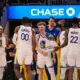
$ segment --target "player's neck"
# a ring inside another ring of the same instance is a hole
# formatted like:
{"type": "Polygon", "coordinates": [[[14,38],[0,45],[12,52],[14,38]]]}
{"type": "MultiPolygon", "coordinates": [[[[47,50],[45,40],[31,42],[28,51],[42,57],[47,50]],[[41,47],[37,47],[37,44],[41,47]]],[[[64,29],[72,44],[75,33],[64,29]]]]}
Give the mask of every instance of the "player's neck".
{"type": "Polygon", "coordinates": [[[39,34],[44,35],[46,34],[46,32],[42,32],[39,34]]]}
{"type": "Polygon", "coordinates": [[[50,26],[49,24],[48,29],[51,30],[55,27],[54,26],[50,26]]]}

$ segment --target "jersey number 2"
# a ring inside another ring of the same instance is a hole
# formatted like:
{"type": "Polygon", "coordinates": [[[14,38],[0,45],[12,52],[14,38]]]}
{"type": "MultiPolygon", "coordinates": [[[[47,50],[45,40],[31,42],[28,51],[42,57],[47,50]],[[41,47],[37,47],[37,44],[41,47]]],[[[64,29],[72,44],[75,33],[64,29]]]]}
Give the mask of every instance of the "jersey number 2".
{"type": "Polygon", "coordinates": [[[78,43],[77,40],[78,42],[78,37],[76,36],[71,36],[71,41],[69,42],[74,43],[78,43]]]}

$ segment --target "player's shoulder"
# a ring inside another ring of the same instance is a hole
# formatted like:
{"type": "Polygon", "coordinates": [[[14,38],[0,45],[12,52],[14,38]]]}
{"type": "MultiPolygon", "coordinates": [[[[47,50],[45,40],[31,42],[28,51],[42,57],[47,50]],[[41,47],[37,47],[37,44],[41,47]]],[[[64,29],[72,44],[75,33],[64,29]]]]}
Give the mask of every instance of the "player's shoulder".
{"type": "Polygon", "coordinates": [[[60,29],[59,28],[55,26],[53,29],[54,30],[57,32],[60,32],[60,29]]]}
{"type": "Polygon", "coordinates": [[[61,30],[55,27],[54,26],[53,32],[57,34],[57,36],[59,36],[61,31],[61,30]]]}
{"type": "Polygon", "coordinates": [[[32,28],[30,26],[24,25],[20,25],[20,28],[32,28]]]}
{"type": "Polygon", "coordinates": [[[70,27],[72,28],[69,28],[69,30],[73,30],[75,28],[70,27]]]}
{"type": "Polygon", "coordinates": [[[75,28],[71,27],[70,29],[69,27],[69,32],[73,31],[76,30],[74,31],[79,31],[80,29],[79,28],[75,28]]]}
{"type": "Polygon", "coordinates": [[[18,27],[18,31],[24,27],[23,25],[19,25],[18,27]]]}
{"type": "Polygon", "coordinates": [[[17,37],[17,35],[19,34],[15,33],[14,32],[13,37],[17,37]]]}
{"type": "Polygon", "coordinates": [[[40,39],[40,35],[41,36],[39,32],[37,35],[36,33],[36,38],[39,39],[40,39]]]}
{"type": "Polygon", "coordinates": [[[60,31],[60,29],[59,28],[55,26],[56,27],[54,27],[56,31],[60,31]]]}
{"type": "Polygon", "coordinates": [[[29,30],[32,30],[32,27],[23,25],[20,25],[20,29],[18,30],[23,30],[21,29],[27,30],[25,29],[29,30]]]}
{"type": "Polygon", "coordinates": [[[64,30],[60,32],[60,35],[64,35],[66,31],[67,30],[64,30]]]}
{"type": "Polygon", "coordinates": [[[33,28],[31,28],[32,32],[36,33],[35,29],[33,28]]]}
{"type": "Polygon", "coordinates": [[[80,28],[78,28],[76,29],[80,31],[80,28]]]}
{"type": "Polygon", "coordinates": [[[68,33],[70,30],[70,28],[66,28],[68,29],[65,29],[65,33],[68,33]]]}
{"type": "Polygon", "coordinates": [[[40,35],[40,33],[36,34],[36,37],[39,37],[40,35]]]}

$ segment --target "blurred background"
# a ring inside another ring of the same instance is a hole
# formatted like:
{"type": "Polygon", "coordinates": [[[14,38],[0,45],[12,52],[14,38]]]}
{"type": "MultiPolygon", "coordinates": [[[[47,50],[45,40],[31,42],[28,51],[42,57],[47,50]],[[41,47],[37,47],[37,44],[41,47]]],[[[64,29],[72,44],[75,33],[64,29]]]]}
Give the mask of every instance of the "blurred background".
{"type": "MultiPolygon", "coordinates": [[[[16,26],[21,24],[21,21],[20,23],[21,20],[12,20],[8,19],[8,15],[7,17],[8,14],[7,7],[11,5],[29,5],[27,6],[32,5],[79,5],[80,4],[80,0],[0,0],[0,24],[4,27],[4,31],[9,37],[13,37],[12,36],[14,32],[14,29],[16,26]]],[[[42,21],[40,19],[36,19],[34,20],[30,19],[30,20],[32,23],[34,27],[36,27],[36,23],[39,21],[42,21]]],[[[47,19],[45,19],[43,20],[47,22],[47,19]]],[[[67,21],[66,22],[70,20],[71,19],[67,19],[67,21]]]]}

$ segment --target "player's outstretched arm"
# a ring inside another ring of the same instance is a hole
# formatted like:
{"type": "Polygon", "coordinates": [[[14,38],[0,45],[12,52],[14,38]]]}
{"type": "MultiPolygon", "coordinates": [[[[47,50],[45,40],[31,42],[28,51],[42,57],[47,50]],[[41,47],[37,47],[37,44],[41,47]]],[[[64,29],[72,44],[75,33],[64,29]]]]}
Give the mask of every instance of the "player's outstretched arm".
{"type": "Polygon", "coordinates": [[[65,33],[65,38],[64,43],[59,47],[62,48],[64,47],[67,46],[68,42],[68,34],[69,30],[66,30],[65,33]]]}

